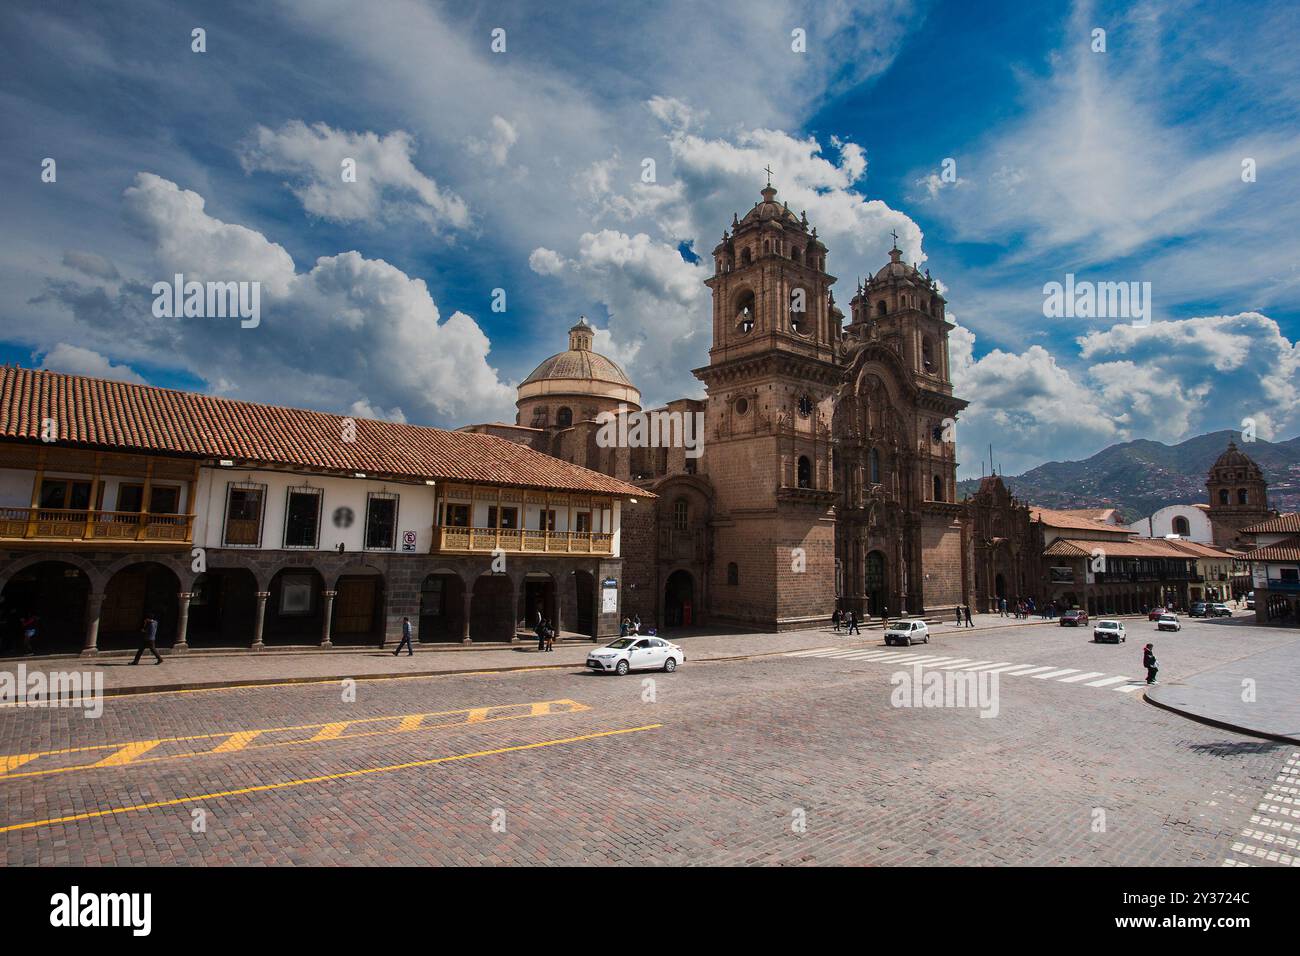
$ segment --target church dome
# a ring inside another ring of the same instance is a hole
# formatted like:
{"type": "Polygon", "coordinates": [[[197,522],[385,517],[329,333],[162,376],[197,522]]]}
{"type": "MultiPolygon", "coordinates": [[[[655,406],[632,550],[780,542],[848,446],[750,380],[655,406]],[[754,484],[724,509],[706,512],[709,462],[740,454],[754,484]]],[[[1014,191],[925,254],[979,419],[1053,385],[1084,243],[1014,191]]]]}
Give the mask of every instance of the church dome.
{"type": "Polygon", "coordinates": [[[547,380],[591,380],[629,386],[633,385],[623,370],[612,360],[590,349],[594,332],[583,317],[580,322],[570,329],[570,346],[568,350],[552,355],[539,364],[521,384],[526,384],[547,380]]]}
{"type": "Polygon", "coordinates": [[[1262,476],[1262,472],[1254,461],[1238,449],[1234,441],[1230,441],[1227,448],[1216,460],[1211,469],[1212,473],[1223,469],[1242,468],[1246,469],[1249,477],[1253,478],[1262,476]]]}
{"type": "Polygon", "coordinates": [[[569,331],[569,348],[544,359],[518,386],[518,404],[540,399],[566,396],[625,403],[640,408],[641,394],[621,367],[611,359],[592,350],[595,331],[583,317],[569,331]]]}
{"type": "Polygon", "coordinates": [[[775,199],[777,190],[769,184],[765,189],[761,190],[762,200],[755,205],[740,221],[741,226],[752,223],[775,220],[802,229],[806,229],[806,221],[797,216],[783,203],[778,203],[775,199]]]}

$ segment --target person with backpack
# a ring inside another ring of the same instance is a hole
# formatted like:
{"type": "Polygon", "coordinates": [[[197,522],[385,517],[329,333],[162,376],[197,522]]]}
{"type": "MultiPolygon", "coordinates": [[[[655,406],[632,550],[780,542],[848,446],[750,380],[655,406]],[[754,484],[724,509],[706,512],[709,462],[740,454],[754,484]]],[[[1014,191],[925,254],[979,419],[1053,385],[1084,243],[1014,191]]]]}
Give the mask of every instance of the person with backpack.
{"type": "Polygon", "coordinates": [[[837,607],[833,612],[831,618],[834,633],[839,633],[841,629],[841,611],[837,607]]]}
{"type": "Polygon", "coordinates": [[[1159,668],[1159,664],[1154,652],[1152,643],[1147,643],[1144,649],[1143,658],[1143,665],[1147,670],[1147,682],[1149,685],[1157,683],[1157,676],[1159,668]]]}

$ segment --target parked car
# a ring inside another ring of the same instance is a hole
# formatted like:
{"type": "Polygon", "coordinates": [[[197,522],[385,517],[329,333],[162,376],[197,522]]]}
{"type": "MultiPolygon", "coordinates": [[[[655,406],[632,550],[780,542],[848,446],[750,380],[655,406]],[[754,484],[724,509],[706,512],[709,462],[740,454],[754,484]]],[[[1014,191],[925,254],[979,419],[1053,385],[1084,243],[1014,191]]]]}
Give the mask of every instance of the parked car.
{"type": "Polygon", "coordinates": [[[915,643],[929,643],[929,633],[926,621],[901,619],[889,624],[884,631],[884,640],[887,645],[895,644],[910,646],[915,643]]]}
{"type": "Polygon", "coordinates": [[[1148,621],[1157,621],[1163,614],[1167,613],[1167,609],[1161,606],[1157,606],[1151,608],[1148,612],[1148,621]]]}
{"type": "Polygon", "coordinates": [[[1170,613],[1166,613],[1161,615],[1157,622],[1157,629],[1160,631],[1181,631],[1181,624],[1176,615],[1170,613]]]}
{"type": "Polygon", "coordinates": [[[1094,641],[1101,643],[1120,643],[1126,641],[1125,623],[1117,620],[1101,620],[1094,628],[1094,641]]]}
{"type": "Polygon", "coordinates": [[[613,672],[621,676],[633,670],[661,669],[667,672],[675,671],[678,665],[685,661],[685,653],[681,647],[657,637],[621,637],[611,642],[604,647],[590,652],[586,662],[587,666],[599,672],[613,672]]]}
{"type": "Polygon", "coordinates": [[[1246,597],[1246,609],[1251,610],[1255,610],[1255,591],[1250,591],[1246,597]]]}
{"type": "Polygon", "coordinates": [[[1207,606],[1206,613],[1206,617],[1228,617],[1232,616],[1232,611],[1224,603],[1212,603],[1207,606]]]}
{"type": "Polygon", "coordinates": [[[1189,609],[1189,616],[1194,617],[1201,617],[1206,616],[1207,611],[1206,610],[1208,605],[1204,602],[1193,602],[1189,609]]]}
{"type": "Polygon", "coordinates": [[[1060,621],[1060,626],[1071,626],[1078,627],[1089,623],[1089,617],[1087,612],[1079,609],[1072,609],[1062,614],[1060,621]]]}

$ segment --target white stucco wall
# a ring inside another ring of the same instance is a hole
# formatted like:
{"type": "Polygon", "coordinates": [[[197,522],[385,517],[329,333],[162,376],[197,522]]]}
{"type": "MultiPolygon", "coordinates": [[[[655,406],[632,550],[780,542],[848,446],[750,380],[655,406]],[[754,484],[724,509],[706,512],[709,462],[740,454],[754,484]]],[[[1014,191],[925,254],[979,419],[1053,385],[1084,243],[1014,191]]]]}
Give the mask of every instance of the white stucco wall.
{"type": "Polygon", "coordinates": [[[1173,524],[1174,518],[1180,516],[1187,519],[1189,526],[1189,533],[1181,536],[1197,543],[1214,544],[1211,524],[1204,510],[1193,505],[1171,505],[1160,509],[1150,516],[1127,526],[1128,530],[1136,532],[1144,537],[1161,538],[1174,533],[1173,524]]]}

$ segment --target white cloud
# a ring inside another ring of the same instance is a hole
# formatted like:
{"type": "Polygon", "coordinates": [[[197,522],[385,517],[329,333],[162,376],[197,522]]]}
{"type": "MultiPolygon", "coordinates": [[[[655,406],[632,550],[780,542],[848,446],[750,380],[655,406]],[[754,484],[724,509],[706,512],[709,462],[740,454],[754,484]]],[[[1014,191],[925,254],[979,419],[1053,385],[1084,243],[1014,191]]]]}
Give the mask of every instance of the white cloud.
{"type": "Polygon", "coordinates": [[[241,398],[374,415],[385,418],[448,425],[509,413],[515,395],[486,362],[491,343],[473,319],[458,310],[444,321],[424,282],[381,260],[369,259],[354,251],[320,257],[309,270],[299,273],[287,251],[254,230],[215,219],[205,211],[202,197],[158,176],[142,173],[124,195],[129,216],[150,239],[157,273],[126,285],[118,295],[68,284],[51,287],[44,298],[72,311],[86,339],[112,343],[159,364],[182,367],[226,393],[241,398]],[[243,330],[236,319],[154,319],[149,306],[150,285],[179,271],[193,280],[261,281],[261,325],[243,330]]]}
{"type": "Polygon", "coordinates": [[[58,343],[45,354],[41,361],[40,368],[68,374],[140,384],[146,384],[145,379],[125,364],[114,364],[105,356],[92,350],[64,343],[58,343]]]}
{"type": "Polygon", "coordinates": [[[99,254],[76,250],[65,250],[62,261],[64,265],[93,278],[97,278],[107,281],[114,281],[120,278],[119,272],[111,260],[99,254]]]}
{"type": "MultiPolygon", "coordinates": [[[[460,197],[443,188],[413,165],[414,141],[410,134],[400,130],[381,136],[372,132],[359,133],[337,130],[320,121],[309,127],[300,120],[291,120],[275,131],[259,125],[241,150],[240,159],[245,171],[267,171],[291,175],[289,187],[308,212],[327,220],[376,224],[410,217],[426,224],[434,231],[465,227],[470,221],[468,205],[460,197]],[[344,160],[355,162],[355,183],[344,180],[344,160]]],[[[512,127],[499,117],[494,117],[494,140],[485,149],[502,164],[515,135],[512,127]]]]}
{"type": "Polygon", "coordinates": [[[975,335],[959,324],[950,337],[950,365],[956,394],[972,402],[959,422],[959,443],[965,448],[963,478],[974,473],[990,441],[1008,473],[1018,473],[1049,459],[1084,459],[1110,443],[1144,437],[1172,444],[1214,429],[1241,428],[1243,418],[1254,418],[1260,438],[1281,437],[1300,426],[1300,346],[1287,340],[1274,320],[1255,312],[1152,323],[1148,328],[1121,324],[1077,338],[1078,352],[1066,366],[1042,346],[1034,345],[1019,354],[996,349],[974,360],[975,335]]]}
{"type": "Polygon", "coordinates": [[[484,156],[490,159],[495,166],[505,166],[511,149],[518,140],[518,132],[515,126],[499,115],[494,115],[491,120],[489,136],[485,139],[470,137],[467,141],[467,146],[471,154],[477,156],[484,156]]]}

